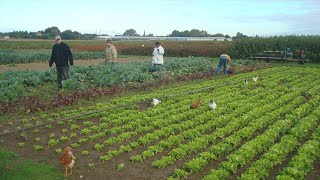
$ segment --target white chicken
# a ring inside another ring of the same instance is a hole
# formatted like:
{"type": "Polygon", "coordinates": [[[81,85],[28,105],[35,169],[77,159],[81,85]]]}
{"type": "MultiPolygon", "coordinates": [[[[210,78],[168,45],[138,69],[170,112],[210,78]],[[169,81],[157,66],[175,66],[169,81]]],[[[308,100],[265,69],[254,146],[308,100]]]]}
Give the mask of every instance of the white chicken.
{"type": "Polygon", "coordinates": [[[256,82],[257,82],[258,78],[258,75],[257,77],[253,77],[253,81],[256,82]]]}
{"type": "Polygon", "coordinates": [[[161,104],[161,101],[155,98],[153,98],[151,104],[153,106],[155,106],[159,104],[160,102],[161,104]]]}
{"type": "Polygon", "coordinates": [[[215,109],[217,108],[217,107],[216,103],[212,100],[213,101],[210,101],[209,105],[209,109],[212,109],[210,110],[215,109]]]}

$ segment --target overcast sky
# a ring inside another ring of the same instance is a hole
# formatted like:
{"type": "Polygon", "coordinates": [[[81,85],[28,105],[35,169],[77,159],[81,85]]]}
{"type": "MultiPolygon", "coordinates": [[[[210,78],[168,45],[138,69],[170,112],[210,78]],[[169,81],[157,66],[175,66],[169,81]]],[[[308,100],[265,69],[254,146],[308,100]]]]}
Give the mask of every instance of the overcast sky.
{"type": "Polygon", "coordinates": [[[156,1],[148,0],[89,0],[85,1],[77,0],[0,0],[0,32],[24,31],[33,32],[45,29],[49,27],[56,26],[62,31],[70,29],[82,33],[110,34],[108,35],[122,34],[128,29],[135,29],[139,35],[143,35],[144,29],[147,35],[151,33],[157,36],[165,36],[172,33],[173,30],[181,31],[195,29],[204,30],[211,34],[221,33],[225,35],[235,36],[237,32],[252,36],[289,35],[293,34],[298,35],[320,35],[320,0],[207,0],[160,0],[156,1]]]}

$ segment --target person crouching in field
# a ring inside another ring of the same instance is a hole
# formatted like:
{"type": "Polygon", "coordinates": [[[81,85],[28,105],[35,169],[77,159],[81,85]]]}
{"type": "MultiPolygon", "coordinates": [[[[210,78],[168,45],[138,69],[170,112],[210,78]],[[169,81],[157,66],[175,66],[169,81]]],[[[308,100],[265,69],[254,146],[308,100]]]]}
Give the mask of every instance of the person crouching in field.
{"type": "Polygon", "coordinates": [[[54,62],[56,64],[58,88],[62,88],[62,86],[61,82],[63,79],[65,80],[69,78],[69,61],[71,66],[72,64],[73,66],[73,56],[69,47],[66,43],[63,43],[60,36],[56,36],[55,39],[55,44],[52,49],[51,59],[50,59],[49,63],[49,67],[51,68],[54,62]]]}
{"type": "Polygon", "coordinates": [[[224,74],[227,74],[227,63],[231,60],[230,56],[226,54],[222,54],[220,57],[219,63],[216,74],[219,75],[222,67],[223,65],[224,70],[224,74]]]}
{"type": "Polygon", "coordinates": [[[156,67],[158,66],[160,67],[160,71],[161,71],[161,67],[164,63],[163,56],[165,52],[163,47],[161,46],[159,42],[156,42],[155,45],[152,55],[152,72],[155,72],[156,71],[156,67]]]}
{"type": "Polygon", "coordinates": [[[116,47],[112,44],[111,40],[107,40],[106,42],[107,46],[105,52],[105,64],[111,63],[115,63],[117,60],[117,52],[116,47]]]}

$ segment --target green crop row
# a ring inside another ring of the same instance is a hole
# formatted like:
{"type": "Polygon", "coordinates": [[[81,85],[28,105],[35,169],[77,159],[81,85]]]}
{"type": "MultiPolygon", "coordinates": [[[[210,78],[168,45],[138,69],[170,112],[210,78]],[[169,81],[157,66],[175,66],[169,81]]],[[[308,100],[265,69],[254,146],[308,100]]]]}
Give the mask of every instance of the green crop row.
{"type": "Polygon", "coordinates": [[[53,152],[57,156],[61,154],[63,147],[71,145],[78,160],[92,164],[92,159],[111,162],[105,163],[95,162],[96,166],[108,166],[112,162],[121,160],[129,168],[133,162],[135,167],[143,168],[147,171],[156,169],[169,179],[180,179],[187,178],[192,179],[196,176],[200,179],[234,179],[238,178],[243,179],[264,179],[276,177],[280,179],[302,179],[315,167],[313,163],[319,161],[319,132],[320,96],[319,75],[316,68],[284,66],[280,66],[252,72],[244,73],[217,79],[186,84],[182,86],[159,89],[150,92],[113,98],[106,102],[87,107],[83,106],[76,109],[68,110],[44,112],[30,116],[20,117],[18,121],[11,120],[0,125],[0,132],[39,125],[47,122],[58,121],[57,124],[35,127],[31,131],[22,130],[20,136],[24,133],[30,139],[30,143],[18,142],[14,145],[4,138],[2,142],[3,146],[14,146],[20,150],[33,151],[41,157],[44,153],[53,152]],[[201,105],[196,109],[189,109],[195,99],[201,99],[201,105]],[[157,98],[162,101],[158,106],[151,106],[150,102],[152,98],[157,98]],[[217,103],[217,109],[209,110],[208,104],[212,99],[217,103]],[[141,109],[141,101],[146,101],[145,109],[141,109]],[[251,78],[258,75],[259,79],[255,82],[251,78]],[[244,78],[248,80],[248,84],[243,83],[244,78]],[[73,116],[77,116],[73,119],[63,120],[73,116]],[[91,113],[86,116],[78,116],[86,113],[91,113]]]}
{"type": "MultiPolygon", "coordinates": [[[[49,61],[51,57],[51,51],[49,50],[16,50],[4,49],[0,49],[0,64],[17,64],[22,63],[43,62],[49,62],[49,61]]],[[[80,52],[76,51],[74,52],[73,53],[73,57],[75,60],[79,59],[83,59],[85,60],[102,58],[103,57],[102,52],[80,52]]]]}

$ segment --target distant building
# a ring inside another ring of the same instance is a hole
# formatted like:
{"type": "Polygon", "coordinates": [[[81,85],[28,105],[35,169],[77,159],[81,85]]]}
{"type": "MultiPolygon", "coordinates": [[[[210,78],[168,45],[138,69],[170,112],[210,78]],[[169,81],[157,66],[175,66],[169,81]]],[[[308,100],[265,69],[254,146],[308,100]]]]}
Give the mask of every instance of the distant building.
{"type": "Polygon", "coordinates": [[[4,39],[9,39],[11,37],[8,36],[4,36],[4,39]]]}
{"type": "Polygon", "coordinates": [[[95,36],[97,37],[94,39],[100,40],[105,40],[114,38],[111,36],[106,36],[103,35],[99,36],[95,36]]]}
{"type": "Polygon", "coordinates": [[[140,40],[142,41],[155,40],[164,41],[162,40],[175,41],[232,41],[232,38],[218,37],[176,37],[158,36],[151,36],[153,37],[147,36],[97,36],[96,39],[101,39],[99,40],[106,39],[111,39],[115,41],[124,40],[140,40]]]}

